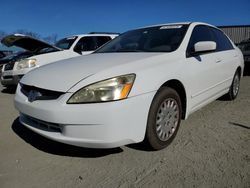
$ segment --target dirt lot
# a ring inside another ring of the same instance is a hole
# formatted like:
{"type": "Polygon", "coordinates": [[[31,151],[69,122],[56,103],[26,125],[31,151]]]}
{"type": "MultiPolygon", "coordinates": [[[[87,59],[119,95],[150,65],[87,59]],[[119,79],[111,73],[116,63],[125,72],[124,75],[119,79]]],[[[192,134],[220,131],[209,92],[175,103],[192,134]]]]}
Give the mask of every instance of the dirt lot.
{"type": "Polygon", "coordinates": [[[175,140],[169,147],[161,151],[154,152],[145,150],[143,146],[138,145],[126,146],[119,148],[104,150],[80,148],[57,143],[46,139],[30,131],[17,122],[18,113],[13,106],[13,101],[14,95],[5,90],[0,86],[0,117],[0,187],[4,188],[55,187],[123,187],[216,187],[221,188],[226,187],[245,188],[250,187],[250,76],[247,76],[242,79],[241,86],[241,90],[237,100],[230,102],[222,100],[218,100],[191,115],[188,120],[182,122],[182,124],[175,140]]]}

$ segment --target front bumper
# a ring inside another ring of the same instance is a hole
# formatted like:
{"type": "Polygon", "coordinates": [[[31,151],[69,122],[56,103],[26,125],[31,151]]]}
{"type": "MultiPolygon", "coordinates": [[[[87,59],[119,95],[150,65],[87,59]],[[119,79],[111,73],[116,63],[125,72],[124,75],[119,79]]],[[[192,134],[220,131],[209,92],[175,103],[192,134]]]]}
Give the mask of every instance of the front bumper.
{"type": "Polygon", "coordinates": [[[15,86],[19,83],[20,79],[24,76],[22,75],[6,75],[5,76],[4,71],[1,76],[1,84],[4,86],[15,86]]]}
{"type": "Polygon", "coordinates": [[[35,68],[37,67],[28,68],[19,70],[15,70],[15,65],[13,70],[4,70],[4,66],[3,65],[1,76],[1,84],[4,86],[17,86],[22,77],[27,73],[35,68]]]}
{"type": "Polygon", "coordinates": [[[66,102],[73,93],[67,93],[54,100],[38,100],[30,103],[27,98],[20,90],[20,86],[18,86],[15,98],[15,107],[21,112],[19,120],[22,124],[37,133],[43,136],[56,141],[72,145],[94,148],[109,148],[116,147],[132,143],[136,143],[142,141],[145,135],[148,113],[151,102],[156,92],[153,92],[129,98],[124,100],[112,102],[87,104],[66,104],[66,102]]]}

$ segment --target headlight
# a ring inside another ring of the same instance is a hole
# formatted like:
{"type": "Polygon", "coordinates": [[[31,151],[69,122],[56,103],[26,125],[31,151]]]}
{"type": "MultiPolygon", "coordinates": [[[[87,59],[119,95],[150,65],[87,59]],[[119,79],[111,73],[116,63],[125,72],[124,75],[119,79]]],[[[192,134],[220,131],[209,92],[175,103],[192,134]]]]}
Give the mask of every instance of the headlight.
{"type": "Polygon", "coordinates": [[[19,70],[26,68],[30,68],[36,66],[37,62],[36,59],[24,59],[22,60],[21,60],[17,62],[17,66],[16,69],[19,70]]]}
{"type": "Polygon", "coordinates": [[[69,104],[85,103],[100,102],[105,102],[110,101],[119,100],[127,98],[128,95],[132,87],[133,83],[135,79],[135,74],[127,74],[129,75],[125,75],[116,77],[98,82],[85,87],[79,90],[71,96],[71,98],[66,102],[69,104]]]}

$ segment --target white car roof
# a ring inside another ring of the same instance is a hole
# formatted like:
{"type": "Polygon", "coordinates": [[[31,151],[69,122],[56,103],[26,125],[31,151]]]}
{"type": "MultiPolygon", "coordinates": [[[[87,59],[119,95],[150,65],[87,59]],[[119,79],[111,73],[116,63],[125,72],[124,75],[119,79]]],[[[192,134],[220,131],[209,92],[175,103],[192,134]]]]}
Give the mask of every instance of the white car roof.
{"type": "Polygon", "coordinates": [[[140,29],[151,27],[163,26],[172,25],[185,25],[189,24],[192,25],[190,24],[195,25],[207,25],[212,27],[216,27],[207,23],[201,22],[177,22],[175,23],[165,23],[161,24],[151,25],[143,27],[137,28],[140,29]]]}
{"type": "Polygon", "coordinates": [[[96,34],[82,34],[74,35],[66,37],[65,38],[75,37],[79,37],[92,36],[106,36],[115,37],[119,35],[120,34],[110,34],[106,33],[108,34],[102,33],[98,34],[100,33],[96,34]]]}

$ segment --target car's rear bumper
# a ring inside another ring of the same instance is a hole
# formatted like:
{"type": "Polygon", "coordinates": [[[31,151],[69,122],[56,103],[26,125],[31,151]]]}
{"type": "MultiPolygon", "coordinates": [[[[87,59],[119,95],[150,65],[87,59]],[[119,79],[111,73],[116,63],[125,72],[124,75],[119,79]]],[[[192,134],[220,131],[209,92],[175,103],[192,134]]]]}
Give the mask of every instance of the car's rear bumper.
{"type": "Polygon", "coordinates": [[[15,99],[15,106],[20,112],[20,122],[27,127],[37,133],[43,136],[56,141],[72,145],[95,148],[109,148],[116,147],[132,143],[136,143],[141,141],[144,139],[147,121],[147,117],[151,102],[154,96],[155,92],[153,92],[129,98],[124,100],[112,102],[89,104],[66,104],[66,102],[73,93],[67,93],[55,100],[43,100],[31,102],[28,101],[27,97],[20,92],[20,87],[18,87],[15,99]]]}

